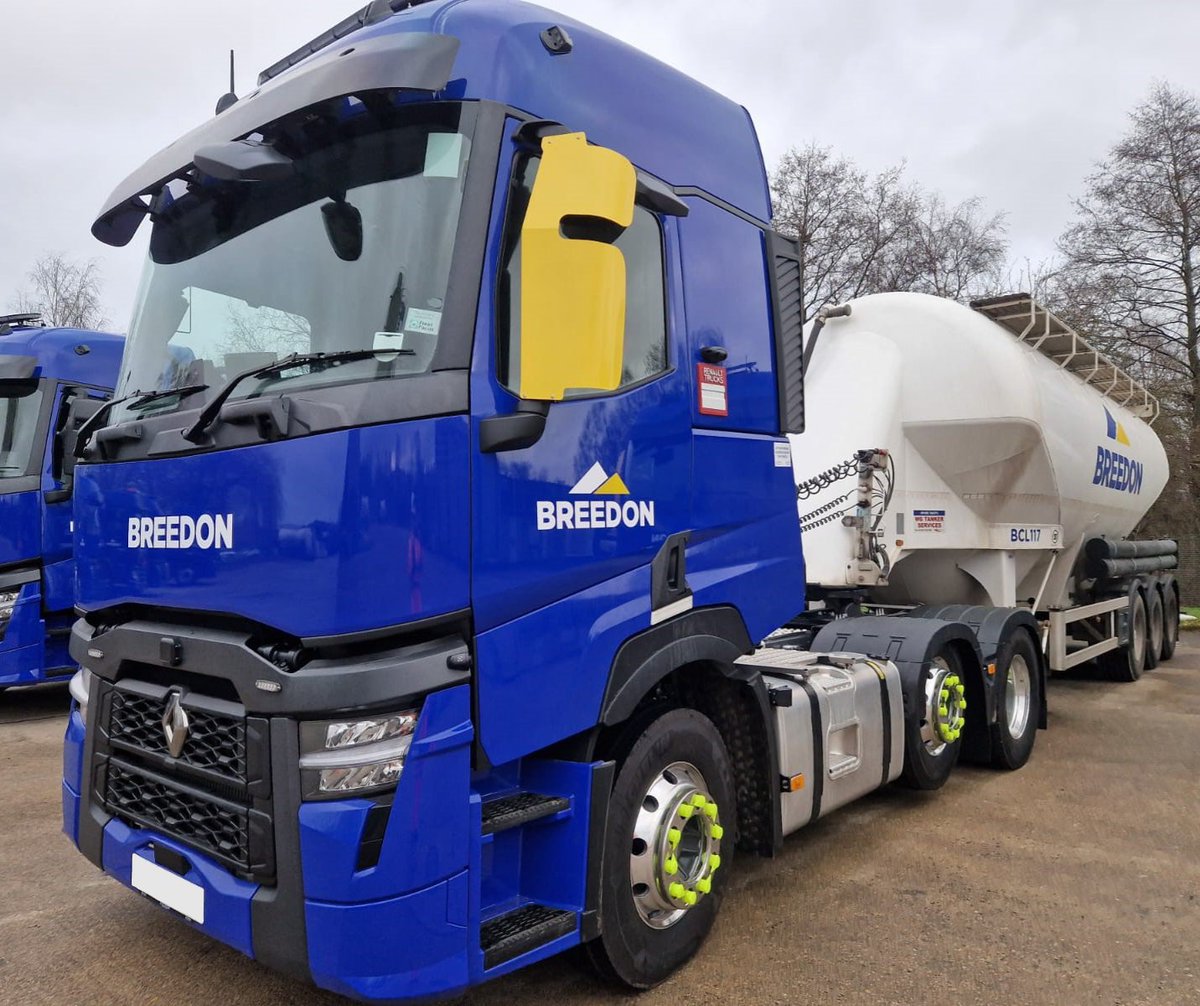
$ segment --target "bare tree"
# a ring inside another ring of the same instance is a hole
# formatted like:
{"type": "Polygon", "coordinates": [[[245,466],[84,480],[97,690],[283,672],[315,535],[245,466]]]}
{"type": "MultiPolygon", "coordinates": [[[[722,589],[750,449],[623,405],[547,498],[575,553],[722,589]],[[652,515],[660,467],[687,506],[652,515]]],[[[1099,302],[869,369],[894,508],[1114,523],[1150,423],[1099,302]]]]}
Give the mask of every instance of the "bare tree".
{"type": "Polygon", "coordinates": [[[294,353],[310,352],[311,347],[311,329],[307,319],[275,308],[230,307],[229,311],[227,336],[221,346],[221,352],[226,355],[240,353],[269,353],[281,357],[294,353]]]}
{"type": "Polygon", "coordinates": [[[1164,413],[1157,426],[1172,462],[1174,480],[1149,522],[1157,526],[1168,520],[1174,533],[1200,540],[1200,460],[1194,454],[1200,439],[1200,278],[1197,274],[1200,240],[1200,107],[1195,96],[1160,82],[1130,116],[1129,131],[1088,179],[1085,195],[1076,202],[1077,220],[1059,240],[1065,261],[1055,280],[1055,295],[1065,313],[1153,389],[1162,401],[1164,413]]]}
{"type": "Polygon", "coordinates": [[[777,228],[800,241],[804,313],[809,318],[820,306],[875,292],[909,290],[961,298],[995,287],[1006,249],[1002,216],[985,216],[977,199],[949,207],[941,197],[905,180],[903,164],[871,176],[828,148],[812,145],[786,153],[771,180],[777,228]]]}
{"type": "Polygon", "coordinates": [[[28,287],[17,295],[18,311],[39,313],[47,324],[54,327],[89,329],[103,328],[107,323],[101,305],[99,265],[94,261],[79,263],[60,253],[47,253],[37,260],[27,277],[28,287]]]}

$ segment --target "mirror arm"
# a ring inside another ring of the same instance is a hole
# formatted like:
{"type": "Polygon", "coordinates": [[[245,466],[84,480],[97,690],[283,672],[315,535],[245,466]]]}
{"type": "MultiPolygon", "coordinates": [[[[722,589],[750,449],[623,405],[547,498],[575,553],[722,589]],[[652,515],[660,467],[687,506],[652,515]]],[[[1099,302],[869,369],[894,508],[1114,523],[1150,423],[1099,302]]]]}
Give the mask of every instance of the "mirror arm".
{"type": "Polygon", "coordinates": [[[646,208],[661,215],[684,218],[689,215],[689,208],[670,186],[640,169],[637,174],[636,201],[646,208]]]}
{"type": "Polygon", "coordinates": [[[538,442],[544,434],[549,408],[549,402],[521,400],[514,413],[486,418],[480,422],[480,451],[485,454],[498,453],[529,448],[538,442]]]}

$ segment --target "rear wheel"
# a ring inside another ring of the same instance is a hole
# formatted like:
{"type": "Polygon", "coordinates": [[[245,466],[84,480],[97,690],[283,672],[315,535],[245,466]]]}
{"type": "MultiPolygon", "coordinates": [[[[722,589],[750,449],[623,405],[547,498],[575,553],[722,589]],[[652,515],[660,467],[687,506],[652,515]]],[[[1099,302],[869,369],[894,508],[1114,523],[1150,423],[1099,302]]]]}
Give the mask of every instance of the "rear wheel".
{"type": "Polygon", "coordinates": [[[1165,615],[1162,595],[1156,584],[1152,584],[1147,592],[1147,642],[1145,666],[1148,671],[1157,667],[1160,661],[1165,633],[1165,615]]]}
{"type": "Polygon", "coordinates": [[[944,785],[958,760],[961,748],[961,736],[966,720],[966,691],[961,662],[955,650],[947,644],[934,654],[922,676],[922,703],[905,718],[905,762],[901,780],[912,789],[935,790],[944,785]]]}
{"type": "Polygon", "coordinates": [[[736,815],[732,770],[723,740],[712,722],[694,710],[678,709],[656,718],[634,743],[618,773],[612,793],[602,870],[601,936],[584,947],[589,960],[602,975],[635,989],[657,986],[696,953],[712,927],[724,887],[725,868],[732,854],[736,815]]]}
{"type": "Polygon", "coordinates": [[[996,767],[1008,770],[1017,770],[1029,760],[1034,746],[1040,717],[1042,696],[1038,674],[1039,660],[1036,645],[1027,631],[1019,630],[1011,634],[998,653],[996,686],[1001,703],[995,722],[991,725],[992,759],[996,767]]]}
{"type": "Polygon", "coordinates": [[[1140,591],[1133,591],[1127,613],[1126,643],[1122,646],[1099,657],[1099,666],[1112,681],[1131,682],[1140,679],[1144,671],[1147,646],[1147,610],[1145,600],[1140,591]]]}
{"type": "Polygon", "coordinates": [[[1166,661],[1173,657],[1178,639],[1180,616],[1179,597],[1175,583],[1168,583],[1164,590],[1163,600],[1164,624],[1162,647],[1160,652],[1161,660],[1166,661]]]}

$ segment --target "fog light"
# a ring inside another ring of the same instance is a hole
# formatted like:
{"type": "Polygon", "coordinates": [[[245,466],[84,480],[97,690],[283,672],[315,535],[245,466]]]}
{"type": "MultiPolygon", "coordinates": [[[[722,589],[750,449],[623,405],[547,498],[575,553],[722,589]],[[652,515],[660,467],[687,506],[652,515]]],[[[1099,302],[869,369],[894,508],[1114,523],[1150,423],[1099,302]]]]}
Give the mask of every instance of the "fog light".
{"type": "Polygon", "coordinates": [[[400,778],[419,718],[419,710],[406,710],[399,713],[317,723],[302,723],[300,728],[301,744],[300,768],[303,794],[306,799],[318,799],[352,795],[364,795],[395,787],[400,778]]]}

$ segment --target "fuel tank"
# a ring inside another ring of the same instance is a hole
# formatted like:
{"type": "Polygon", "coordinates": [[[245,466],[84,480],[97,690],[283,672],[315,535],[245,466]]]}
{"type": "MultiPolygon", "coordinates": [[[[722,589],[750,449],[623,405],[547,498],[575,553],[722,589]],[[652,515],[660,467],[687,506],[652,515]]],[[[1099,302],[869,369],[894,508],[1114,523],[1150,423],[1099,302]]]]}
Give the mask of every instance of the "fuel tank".
{"type": "MultiPolygon", "coordinates": [[[[1148,421],[1157,409],[1150,398],[1055,318],[1024,297],[972,307],[921,294],[889,293],[854,300],[849,317],[830,320],[818,339],[807,378],[807,432],[791,439],[796,482],[811,488],[798,507],[802,518],[822,508],[833,520],[808,522],[804,540],[809,582],[828,587],[858,586],[863,582],[855,563],[856,531],[842,523],[840,497],[855,486],[854,476],[843,476],[812,492],[810,479],[865,449],[886,449],[894,466],[892,497],[876,496],[872,521],[884,510],[877,540],[887,553],[886,574],[871,590],[881,602],[1012,604],[1040,598],[1041,606],[1071,603],[1076,558],[1085,539],[1096,536],[1122,537],[1130,533],[1164,489],[1169,473],[1164,448],[1148,421]]],[[[890,478],[883,472],[874,480],[882,495],[890,478]]]]}

